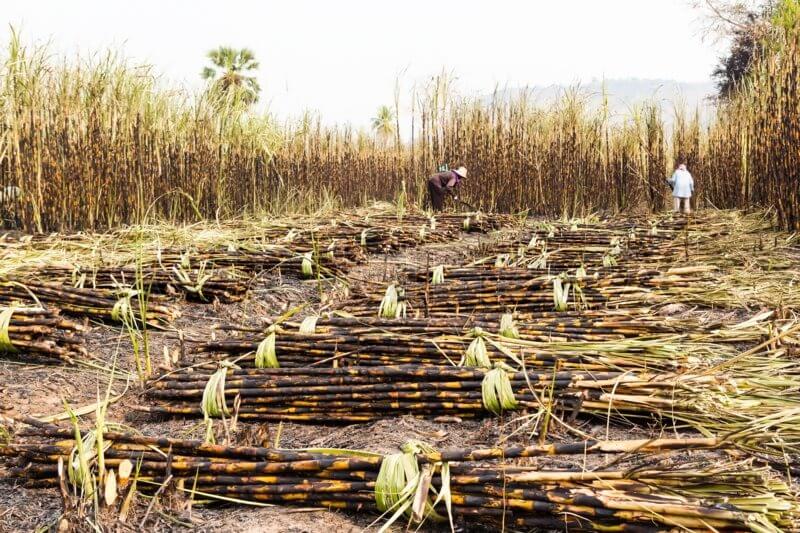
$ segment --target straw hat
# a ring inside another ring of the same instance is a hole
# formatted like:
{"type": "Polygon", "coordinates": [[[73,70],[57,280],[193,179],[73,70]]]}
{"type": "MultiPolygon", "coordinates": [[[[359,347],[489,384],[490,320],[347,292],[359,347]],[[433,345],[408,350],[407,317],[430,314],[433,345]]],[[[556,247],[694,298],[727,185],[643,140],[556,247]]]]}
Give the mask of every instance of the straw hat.
{"type": "Polygon", "coordinates": [[[463,166],[461,166],[456,169],[453,170],[454,174],[455,173],[462,178],[466,178],[467,176],[467,168],[463,166]]]}

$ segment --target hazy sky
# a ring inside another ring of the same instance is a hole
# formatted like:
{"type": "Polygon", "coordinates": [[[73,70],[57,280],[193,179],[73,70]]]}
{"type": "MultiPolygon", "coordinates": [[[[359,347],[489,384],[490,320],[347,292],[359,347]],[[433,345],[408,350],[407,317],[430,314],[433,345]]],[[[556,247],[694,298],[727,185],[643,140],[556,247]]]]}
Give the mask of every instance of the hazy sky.
{"type": "Polygon", "coordinates": [[[365,123],[379,105],[392,103],[395,80],[401,72],[404,89],[446,68],[456,73],[460,92],[482,94],[491,92],[497,86],[566,84],[598,78],[638,77],[706,82],[720,51],[711,40],[703,41],[697,14],[685,0],[616,0],[442,1],[438,0],[366,1],[208,1],[18,0],[4,1],[0,19],[21,29],[24,41],[50,41],[54,53],[87,52],[110,47],[123,51],[129,58],[153,64],[168,80],[196,88],[202,87],[199,77],[208,50],[220,44],[251,48],[262,64],[258,77],[264,91],[262,98],[271,111],[282,116],[297,114],[305,109],[319,110],[326,119],[365,123]]]}

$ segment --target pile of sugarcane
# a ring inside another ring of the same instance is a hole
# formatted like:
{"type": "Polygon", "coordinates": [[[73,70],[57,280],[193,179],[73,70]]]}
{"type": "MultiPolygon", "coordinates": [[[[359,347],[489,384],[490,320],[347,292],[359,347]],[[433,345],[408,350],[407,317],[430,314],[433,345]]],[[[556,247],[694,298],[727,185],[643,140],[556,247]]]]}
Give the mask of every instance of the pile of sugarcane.
{"type": "Polygon", "coordinates": [[[141,304],[139,291],[129,289],[96,289],[75,287],[65,284],[32,280],[27,280],[23,283],[9,280],[0,280],[0,304],[7,306],[25,305],[59,309],[65,314],[121,323],[128,321],[139,321],[143,318],[150,324],[169,322],[180,316],[178,310],[166,303],[155,295],[149,295],[145,307],[141,304]],[[142,318],[142,308],[147,309],[142,318]]]}
{"type": "MultiPolygon", "coordinates": [[[[151,382],[147,396],[160,402],[156,406],[140,407],[144,411],[166,415],[201,416],[218,416],[232,413],[234,399],[239,395],[241,402],[237,415],[240,419],[337,423],[355,423],[408,414],[431,417],[446,416],[470,418],[489,416],[498,394],[486,399],[489,405],[484,405],[483,381],[489,371],[482,369],[439,366],[400,365],[396,366],[329,368],[265,368],[245,369],[223,368],[217,371],[194,369],[167,374],[151,382]],[[210,382],[223,385],[206,388],[210,382]]],[[[494,374],[501,379],[505,376],[514,396],[514,409],[529,406],[539,407],[536,398],[528,386],[529,381],[540,389],[552,381],[560,392],[578,384],[594,380],[591,374],[576,372],[522,372],[509,374],[499,371],[494,374]]],[[[607,372],[593,376],[609,380],[621,377],[619,372],[607,372]]]]}
{"type": "Polygon", "coordinates": [[[440,284],[444,281],[477,282],[489,279],[498,281],[526,279],[556,274],[563,275],[564,280],[570,276],[585,278],[589,277],[606,278],[624,277],[632,272],[643,271],[648,271],[654,274],[657,269],[649,267],[644,263],[634,263],[616,264],[608,266],[598,265],[586,265],[576,261],[576,267],[553,267],[531,268],[527,266],[516,266],[503,260],[497,263],[473,263],[465,266],[453,265],[439,265],[427,269],[414,265],[403,265],[398,272],[402,278],[414,283],[440,284]]]}
{"type": "Polygon", "coordinates": [[[49,265],[39,269],[30,278],[65,283],[80,288],[89,287],[93,289],[118,289],[122,287],[142,287],[152,294],[170,294],[182,291],[188,299],[203,302],[218,301],[228,303],[242,300],[248,289],[247,280],[234,269],[211,269],[203,265],[198,268],[184,268],[181,264],[168,269],[157,264],[144,264],[139,266],[103,267],[83,270],[79,267],[72,268],[49,265]]]}
{"type": "MultiPolygon", "coordinates": [[[[0,239],[0,256],[5,264],[0,269],[0,277],[22,281],[44,303],[56,305],[69,313],[105,319],[117,319],[120,311],[114,305],[128,294],[143,292],[149,294],[171,294],[180,291],[193,300],[204,302],[234,302],[243,298],[254,276],[279,274],[312,279],[342,278],[347,270],[373,252],[388,253],[427,242],[452,240],[462,231],[489,231],[512,221],[509,216],[476,214],[429,217],[417,213],[389,214],[367,210],[362,213],[343,213],[323,225],[313,218],[299,218],[293,222],[271,221],[227,223],[216,227],[179,228],[152,226],[124,228],[108,234],[42,235],[0,239]]],[[[148,319],[169,319],[173,312],[152,297],[148,319]]],[[[8,287],[1,287],[0,303],[19,297],[8,287]]]]}
{"type": "Polygon", "coordinates": [[[285,224],[268,225],[257,228],[226,228],[224,244],[217,239],[187,246],[165,245],[158,237],[152,242],[142,242],[140,233],[133,228],[102,236],[81,235],[67,236],[33,236],[18,241],[5,239],[0,242],[0,250],[7,263],[2,272],[9,277],[100,288],[141,287],[141,281],[154,293],[169,293],[172,289],[184,291],[190,298],[202,301],[235,301],[241,299],[247,288],[247,276],[276,272],[308,278],[342,276],[353,264],[364,261],[367,253],[386,253],[428,242],[452,240],[461,231],[487,231],[509,221],[507,216],[478,214],[432,218],[412,213],[403,217],[383,215],[353,217],[344,214],[323,225],[300,224],[298,230],[285,224]],[[108,248],[108,252],[86,258],[85,249],[101,250],[108,248]],[[130,244],[130,232],[138,239],[130,244]]]}
{"type": "MultiPolygon", "coordinates": [[[[567,311],[562,313],[543,311],[532,313],[515,313],[510,318],[519,335],[527,339],[565,340],[569,339],[597,341],[693,331],[698,331],[699,324],[679,320],[655,316],[647,308],[630,308],[626,309],[596,311],[588,310],[579,312],[567,311]]],[[[364,317],[340,316],[335,315],[319,317],[314,321],[315,331],[322,333],[359,333],[373,329],[419,335],[462,335],[477,327],[493,332],[502,332],[504,320],[510,320],[506,314],[483,313],[479,315],[446,317],[389,319],[374,316],[364,317]]]]}
{"type": "Polygon", "coordinates": [[[775,306],[787,308],[800,308],[800,292],[794,289],[800,276],[800,253],[797,248],[798,234],[774,231],[774,221],[770,215],[758,212],[749,214],[734,211],[718,213],[713,219],[690,224],[682,235],[670,244],[675,260],[685,263],[716,265],[722,274],[717,276],[715,290],[707,292],[706,299],[720,306],[736,307],[775,306]]]}
{"type": "Polygon", "coordinates": [[[230,501],[312,506],[383,515],[376,522],[431,521],[472,523],[494,528],[510,526],[578,530],[657,532],[677,529],[774,532],[795,528],[799,509],[786,483],[768,468],[745,461],[734,462],[710,449],[727,444],[712,438],[635,441],[593,441],[508,448],[436,450],[419,441],[408,441],[398,453],[386,455],[348,450],[298,450],[214,445],[201,442],[105,431],[101,440],[96,432],[83,432],[78,443],[75,430],[50,425],[19,431],[13,443],[0,447],[0,456],[5,456],[2,478],[32,487],[72,486],[75,493],[90,498],[104,487],[105,498],[132,490],[154,493],[159,490],[177,491],[198,502],[230,501]],[[623,467],[587,470],[581,467],[585,454],[630,454],[623,467]],[[528,466],[517,458],[542,458],[560,455],[560,467],[528,466]],[[669,454],[693,451],[704,451],[704,458],[677,465],[669,454]],[[648,454],[668,454],[664,459],[653,461],[648,454]]]}
{"type": "Polygon", "coordinates": [[[676,267],[665,270],[645,269],[603,275],[587,275],[579,272],[572,275],[549,276],[523,268],[488,269],[474,266],[469,279],[448,280],[447,270],[434,272],[430,281],[409,283],[402,286],[390,285],[384,294],[369,294],[351,299],[342,307],[355,316],[401,317],[410,314],[414,316],[436,316],[457,314],[555,311],[571,311],[588,309],[634,307],[668,301],[674,296],[680,296],[683,301],[702,300],[713,280],[713,267],[676,267]]]}
{"type": "Polygon", "coordinates": [[[408,414],[425,417],[478,418],[521,410],[540,412],[552,410],[610,418],[626,424],[664,419],[677,427],[688,427],[713,434],[740,432],[759,425],[762,436],[781,435],[760,448],[764,451],[773,446],[794,448],[793,437],[800,437],[800,399],[793,393],[800,385],[800,366],[781,349],[742,358],[729,368],[726,361],[717,367],[681,373],[637,371],[561,370],[557,367],[518,371],[501,364],[490,370],[485,368],[406,365],[327,368],[231,368],[229,364],[217,370],[194,368],[168,373],[151,382],[146,395],[158,403],[138,409],[155,414],[208,418],[234,415],[243,420],[292,421],[311,423],[358,423],[408,414]],[[775,417],[768,425],[775,428],[768,432],[759,420],[775,417]]]}
{"type": "Polygon", "coordinates": [[[347,246],[341,246],[335,241],[316,249],[310,246],[289,243],[280,245],[267,244],[259,246],[240,246],[223,249],[182,250],[176,249],[161,249],[153,260],[157,260],[161,264],[174,265],[178,268],[189,263],[196,264],[205,264],[215,268],[232,268],[244,273],[255,274],[270,272],[280,269],[283,274],[294,274],[298,277],[310,277],[319,267],[324,275],[341,275],[344,269],[349,267],[360,257],[347,246]]]}
{"type": "MultiPolygon", "coordinates": [[[[680,334],[698,337],[720,328],[718,323],[701,324],[696,321],[654,315],[649,308],[613,309],[555,312],[545,311],[522,313],[464,315],[449,317],[411,318],[407,317],[394,319],[374,316],[357,317],[342,313],[330,313],[322,316],[308,317],[301,322],[290,320],[277,325],[285,330],[333,336],[361,335],[379,333],[413,336],[419,338],[432,338],[442,336],[462,336],[470,333],[476,328],[513,338],[557,342],[573,340],[594,341],[621,340],[625,338],[680,334]]],[[[215,329],[223,331],[231,331],[235,334],[255,334],[264,335],[268,332],[263,328],[249,328],[236,325],[222,325],[215,329]]],[[[743,328],[741,333],[749,335],[737,337],[738,342],[760,338],[763,332],[753,333],[752,328],[743,328]]],[[[765,314],[758,323],[770,317],[765,314]]]]}
{"type": "MultiPolygon", "coordinates": [[[[554,367],[579,370],[618,370],[700,368],[722,361],[736,353],[730,344],[710,344],[706,338],[728,343],[753,339],[753,328],[739,328],[726,335],[708,331],[691,335],[661,332],[668,331],[669,327],[655,328],[649,337],[629,335],[646,331],[642,323],[626,330],[624,325],[610,321],[599,329],[600,335],[584,334],[579,340],[560,338],[558,332],[534,336],[522,333],[510,314],[490,324],[493,329],[487,330],[475,325],[468,330],[462,327],[472,320],[418,319],[393,320],[344,317],[320,318],[308,317],[299,326],[290,322],[258,332],[248,331],[245,335],[197,342],[193,353],[238,356],[235,363],[242,367],[266,368],[316,366],[379,366],[404,364],[435,365],[475,364],[482,360],[484,366],[491,366],[491,362],[523,363],[529,367],[554,367]]],[[[580,326],[580,321],[573,318],[555,324],[555,330],[562,324],[580,326]]],[[[214,365],[207,358],[183,361],[185,363],[214,365]]],[[[592,332],[596,325],[588,322],[585,331],[592,332]]],[[[567,328],[575,332],[579,327],[567,328]]]]}
{"type": "Polygon", "coordinates": [[[494,243],[480,247],[477,252],[489,257],[476,262],[480,264],[490,262],[498,266],[519,266],[541,271],[560,272],[581,267],[607,267],[622,264],[636,266],[673,260],[672,255],[665,252],[665,243],[670,242],[671,236],[663,234],[654,235],[632,228],[627,231],[608,230],[601,228],[560,228],[526,230],[520,233],[515,240],[494,243]]]}
{"type": "MultiPolygon", "coordinates": [[[[417,318],[383,318],[375,316],[357,317],[337,312],[317,317],[307,317],[301,322],[289,320],[279,326],[309,333],[337,335],[358,335],[377,332],[424,337],[448,335],[468,335],[478,328],[505,338],[552,342],[583,341],[599,342],[630,338],[681,335],[691,339],[712,341],[716,343],[757,342],[767,337],[771,331],[792,326],[795,322],[790,319],[777,319],[774,312],[760,313],[740,324],[726,325],[719,322],[700,323],[696,320],[657,315],[649,308],[632,308],[572,311],[542,311],[526,313],[486,313],[445,317],[417,318]]],[[[217,328],[236,332],[265,334],[265,330],[231,325],[217,328]]]]}
{"type": "Polygon", "coordinates": [[[564,221],[533,222],[519,232],[513,240],[488,245],[480,251],[492,257],[483,260],[511,266],[524,266],[535,269],[556,272],[582,267],[587,268],[612,264],[640,266],[644,264],[686,263],[688,261],[719,266],[748,264],[747,256],[758,256],[758,262],[765,264],[770,271],[785,268],[789,263],[782,258],[776,261],[775,253],[792,257],[791,247],[786,245],[794,237],[775,234],[772,230],[774,224],[770,217],[762,213],[744,215],[736,211],[719,211],[695,214],[690,217],[667,215],[656,217],[617,217],[606,220],[593,219],[564,221]]]}
{"type": "Polygon", "coordinates": [[[38,307],[0,307],[0,354],[20,359],[29,362],[68,362],[88,356],[83,336],[77,333],[84,331],[83,325],[64,319],[55,310],[38,307]]]}
{"type": "MultiPolygon", "coordinates": [[[[461,214],[445,213],[438,213],[430,217],[419,215],[404,215],[400,221],[402,225],[409,224],[413,227],[421,227],[427,223],[426,235],[436,240],[443,241],[450,240],[461,232],[474,233],[486,233],[519,224],[512,215],[496,213],[470,212],[461,214]]],[[[379,220],[388,225],[396,224],[397,220],[393,221],[391,216],[382,215],[378,217],[371,217],[370,220],[379,220]]]]}
{"type": "MultiPolygon", "coordinates": [[[[334,218],[326,225],[317,225],[300,229],[289,228],[284,234],[272,233],[262,237],[303,252],[317,249],[351,261],[361,261],[366,253],[391,253],[427,242],[445,242],[455,239],[460,232],[488,232],[513,223],[513,219],[509,215],[495,214],[471,213],[460,215],[440,214],[430,217],[413,213],[401,215],[369,214],[365,216],[353,216],[344,214],[334,218]]],[[[243,246],[252,246],[257,245],[253,240],[243,246]]]]}

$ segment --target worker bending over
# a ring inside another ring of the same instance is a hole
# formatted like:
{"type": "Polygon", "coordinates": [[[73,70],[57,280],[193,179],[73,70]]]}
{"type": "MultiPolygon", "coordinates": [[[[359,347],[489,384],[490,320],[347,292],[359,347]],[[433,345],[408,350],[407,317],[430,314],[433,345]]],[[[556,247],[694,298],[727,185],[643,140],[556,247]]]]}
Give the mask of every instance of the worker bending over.
{"type": "Polygon", "coordinates": [[[429,177],[428,182],[428,186],[429,198],[431,206],[434,211],[440,211],[443,209],[445,196],[449,194],[453,195],[456,200],[458,200],[456,193],[462,179],[467,177],[467,170],[464,166],[460,166],[454,170],[440,172],[429,177]]]}

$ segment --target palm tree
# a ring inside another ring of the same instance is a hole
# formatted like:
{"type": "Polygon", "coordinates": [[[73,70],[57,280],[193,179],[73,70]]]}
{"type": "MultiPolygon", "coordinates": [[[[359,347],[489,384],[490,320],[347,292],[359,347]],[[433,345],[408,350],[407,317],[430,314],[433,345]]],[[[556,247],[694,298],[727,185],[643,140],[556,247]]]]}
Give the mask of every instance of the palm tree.
{"type": "Polygon", "coordinates": [[[256,60],[253,52],[245,48],[239,50],[229,47],[222,46],[210,51],[207,56],[213,65],[213,67],[208,66],[204,68],[201,74],[204,79],[212,81],[212,89],[220,91],[224,94],[232,94],[236,97],[240,97],[246,104],[251,104],[257,101],[260,87],[255,77],[251,75],[246,75],[259,68],[259,64],[256,60]]]}
{"type": "Polygon", "coordinates": [[[371,119],[372,128],[378,138],[385,142],[392,137],[395,131],[394,114],[390,107],[384,105],[379,107],[376,116],[371,119]]]}

